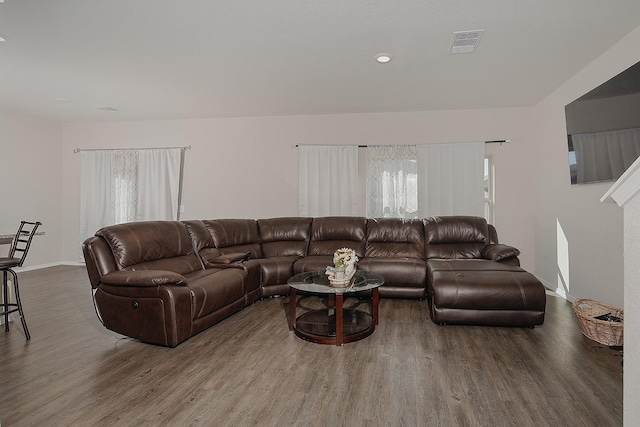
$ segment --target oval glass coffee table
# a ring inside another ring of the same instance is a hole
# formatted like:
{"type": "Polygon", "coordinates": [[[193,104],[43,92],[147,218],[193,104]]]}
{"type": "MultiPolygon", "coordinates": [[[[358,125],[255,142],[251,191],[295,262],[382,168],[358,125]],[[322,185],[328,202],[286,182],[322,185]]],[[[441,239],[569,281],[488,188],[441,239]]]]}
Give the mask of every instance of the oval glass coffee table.
{"type": "Polygon", "coordinates": [[[324,271],[314,271],[297,274],[288,280],[290,287],[290,327],[296,335],[306,340],[322,344],[331,344],[340,345],[362,339],[372,334],[378,322],[379,287],[384,284],[384,278],[379,274],[357,270],[348,287],[335,287],[331,285],[324,271]],[[328,296],[328,307],[309,311],[297,316],[297,295],[298,291],[325,296],[328,296]],[[371,290],[371,313],[361,310],[343,307],[344,294],[358,293],[371,290]]]}

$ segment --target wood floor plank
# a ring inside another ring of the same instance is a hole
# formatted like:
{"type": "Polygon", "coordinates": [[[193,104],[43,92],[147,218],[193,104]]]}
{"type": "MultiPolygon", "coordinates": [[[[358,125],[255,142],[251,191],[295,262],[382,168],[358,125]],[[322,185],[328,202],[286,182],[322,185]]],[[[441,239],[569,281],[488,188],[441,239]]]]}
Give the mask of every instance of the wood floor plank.
{"type": "MultiPolygon", "coordinates": [[[[112,333],[101,325],[92,306],[90,288],[84,268],[61,266],[20,273],[21,294],[32,339],[27,343],[19,321],[11,323],[11,330],[0,335],[0,417],[5,426],[186,426],[342,426],[611,426],[622,425],[622,352],[598,344],[584,337],[569,303],[549,293],[545,325],[533,329],[434,325],[429,319],[426,301],[391,299],[380,300],[380,323],[371,337],[339,347],[309,343],[297,338],[287,325],[288,297],[261,300],[173,349],[144,344],[112,333]]],[[[321,298],[307,297],[299,303],[298,310],[325,305],[321,298]]],[[[344,306],[366,306],[366,301],[348,298],[344,306]]]]}

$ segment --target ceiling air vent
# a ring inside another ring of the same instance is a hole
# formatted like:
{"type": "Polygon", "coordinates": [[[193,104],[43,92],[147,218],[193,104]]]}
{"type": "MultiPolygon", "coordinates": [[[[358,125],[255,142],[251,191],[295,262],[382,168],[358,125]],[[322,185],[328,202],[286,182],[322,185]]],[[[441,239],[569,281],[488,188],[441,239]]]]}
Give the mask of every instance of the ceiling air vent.
{"type": "Polygon", "coordinates": [[[454,32],[452,41],[449,54],[462,54],[471,53],[475,52],[475,51],[484,31],[485,30],[475,30],[471,31],[464,31],[454,32]]]}

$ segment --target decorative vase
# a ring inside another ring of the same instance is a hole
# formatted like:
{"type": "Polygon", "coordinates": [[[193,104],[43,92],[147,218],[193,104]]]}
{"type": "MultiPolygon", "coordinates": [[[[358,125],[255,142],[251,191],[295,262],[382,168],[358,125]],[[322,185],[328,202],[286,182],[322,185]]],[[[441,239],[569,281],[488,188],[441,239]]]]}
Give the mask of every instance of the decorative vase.
{"type": "Polygon", "coordinates": [[[334,266],[327,268],[327,273],[331,286],[338,287],[345,287],[349,286],[356,271],[356,265],[358,258],[354,250],[349,248],[341,248],[334,252],[333,260],[334,266]]]}
{"type": "Polygon", "coordinates": [[[348,263],[346,267],[345,268],[345,275],[346,277],[350,277],[355,273],[356,269],[356,262],[354,261],[355,262],[348,263]]]}

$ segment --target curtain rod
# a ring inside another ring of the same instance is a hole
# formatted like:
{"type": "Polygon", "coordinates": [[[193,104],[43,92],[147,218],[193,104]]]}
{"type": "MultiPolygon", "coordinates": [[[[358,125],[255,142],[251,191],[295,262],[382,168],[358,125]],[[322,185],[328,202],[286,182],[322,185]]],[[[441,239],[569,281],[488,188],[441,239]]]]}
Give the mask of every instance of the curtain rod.
{"type": "Polygon", "coordinates": [[[72,151],[76,153],[83,151],[115,151],[119,150],[123,151],[132,150],[141,150],[164,149],[174,149],[189,150],[191,149],[191,145],[187,146],[179,147],[164,147],[142,148],[121,148],[99,149],[83,149],[77,148],[72,151]]]}
{"type": "MultiPolygon", "coordinates": [[[[486,144],[498,143],[501,145],[505,143],[509,143],[512,141],[508,139],[504,139],[502,140],[488,140],[483,142],[486,144]]],[[[361,148],[367,148],[370,146],[366,145],[359,145],[356,147],[361,148]]],[[[302,145],[306,145],[304,144],[296,144],[295,147],[296,148],[300,147],[302,145]]],[[[313,147],[313,144],[308,145],[313,147]]],[[[379,146],[377,145],[371,145],[374,146],[379,146]]]]}

